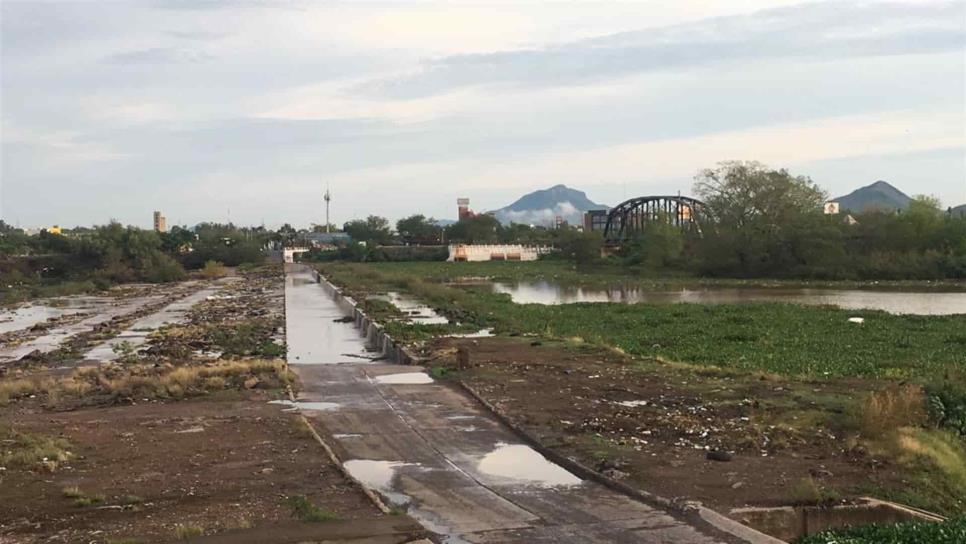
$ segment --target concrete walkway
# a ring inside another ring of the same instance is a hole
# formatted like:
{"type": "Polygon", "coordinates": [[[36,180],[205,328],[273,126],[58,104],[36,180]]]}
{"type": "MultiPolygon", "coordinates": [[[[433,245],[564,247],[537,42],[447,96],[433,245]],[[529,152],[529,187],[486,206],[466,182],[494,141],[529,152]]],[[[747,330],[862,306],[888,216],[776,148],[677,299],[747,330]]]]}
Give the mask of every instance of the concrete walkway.
{"type": "Polygon", "coordinates": [[[299,334],[288,339],[304,345],[290,346],[301,358],[289,360],[303,383],[297,407],[332,437],[333,446],[348,471],[363,484],[376,491],[449,543],[498,543],[713,543],[738,541],[703,524],[689,522],[574,475],[552,463],[527,446],[469,396],[450,386],[435,382],[418,367],[345,362],[346,356],[336,352],[325,353],[324,338],[340,338],[337,351],[345,350],[345,330],[334,334],[333,328],[353,326],[332,320],[341,313],[321,287],[312,283],[306,269],[289,265],[286,288],[286,316],[301,322],[286,325],[305,332],[312,312],[317,314],[318,335],[299,334]]]}

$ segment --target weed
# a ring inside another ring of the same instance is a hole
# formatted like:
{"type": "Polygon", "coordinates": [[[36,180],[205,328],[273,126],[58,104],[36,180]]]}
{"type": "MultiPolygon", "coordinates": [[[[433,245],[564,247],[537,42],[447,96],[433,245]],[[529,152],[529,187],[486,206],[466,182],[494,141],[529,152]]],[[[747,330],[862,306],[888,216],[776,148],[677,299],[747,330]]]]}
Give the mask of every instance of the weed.
{"type": "Polygon", "coordinates": [[[103,503],[105,499],[104,495],[99,494],[89,495],[84,494],[79,496],[74,499],[73,504],[78,507],[84,507],[91,506],[103,503]]]}
{"type": "Polygon", "coordinates": [[[306,438],[313,438],[315,434],[309,424],[301,417],[296,417],[292,423],[292,427],[295,434],[301,437],[306,438]]]}
{"type": "Polygon", "coordinates": [[[129,341],[124,340],[112,346],[112,351],[117,357],[118,362],[129,364],[137,362],[138,358],[137,348],[129,341]]]}
{"type": "Polygon", "coordinates": [[[939,523],[918,521],[895,524],[877,524],[835,529],[804,537],[796,541],[796,544],[918,544],[926,543],[935,544],[958,544],[966,541],[966,515],[939,523]]]}
{"type": "Polygon", "coordinates": [[[194,524],[180,524],[175,527],[174,537],[178,540],[185,540],[203,535],[204,532],[202,527],[194,524]]]}
{"type": "Polygon", "coordinates": [[[296,496],[288,499],[287,503],[293,510],[293,515],[301,521],[312,522],[321,522],[337,520],[339,519],[337,515],[321,508],[315,505],[305,496],[296,496]]]}
{"type": "Polygon", "coordinates": [[[128,494],[120,497],[118,501],[120,505],[131,505],[140,504],[145,501],[140,496],[128,494]]]}
{"type": "Polygon", "coordinates": [[[226,276],[228,274],[228,270],[221,261],[209,260],[205,262],[203,267],[200,272],[203,277],[210,279],[214,279],[226,276]]]}
{"type": "Polygon", "coordinates": [[[792,488],[790,492],[790,499],[793,504],[798,505],[817,505],[830,504],[835,502],[839,499],[839,495],[832,490],[822,487],[812,477],[806,477],[798,481],[792,488]]]}
{"type": "Polygon", "coordinates": [[[925,402],[922,388],[914,385],[895,385],[871,394],[861,406],[858,416],[860,431],[864,436],[871,438],[877,438],[904,427],[914,427],[922,425],[926,420],[925,402]]]}
{"type": "Polygon", "coordinates": [[[65,498],[79,498],[85,496],[85,494],[79,487],[75,486],[71,486],[63,488],[62,493],[65,498]]]}
{"type": "Polygon", "coordinates": [[[442,366],[436,366],[430,367],[429,374],[435,379],[442,379],[448,376],[453,372],[450,368],[442,366]]]}
{"type": "Polygon", "coordinates": [[[0,441],[4,446],[0,453],[0,466],[11,467],[16,467],[54,471],[60,463],[67,461],[72,455],[69,450],[70,444],[64,439],[17,431],[9,427],[0,426],[0,441]]]}

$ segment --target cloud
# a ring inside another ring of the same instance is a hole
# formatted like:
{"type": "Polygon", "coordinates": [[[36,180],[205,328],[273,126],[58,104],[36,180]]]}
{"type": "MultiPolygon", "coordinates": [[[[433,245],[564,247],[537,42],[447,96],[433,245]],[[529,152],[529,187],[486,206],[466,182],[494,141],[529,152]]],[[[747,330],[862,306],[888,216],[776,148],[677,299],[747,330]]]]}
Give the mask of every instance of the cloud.
{"type": "Polygon", "coordinates": [[[165,34],[172,37],[185,40],[200,41],[213,41],[222,39],[228,36],[229,34],[225,32],[217,32],[202,30],[172,30],[170,31],[165,31],[165,34]]]}
{"type": "Polygon", "coordinates": [[[535,49],[524,49],[482,54],[453,55],[425,62],[420,71],[408,76],[372,80],[356,87],[354,91],[380,96],[411,97],[430,95],[465,86],[505,84],[528,86],[580,85],[644,72],[682,70],[710,64],[744,64],[793,58],[818,61],[856,57],[926,54],[961,50],[966,44],[966,31],[962,24],[966,11],[966,4],[959,2],[920,4],[890,3],[834,3],[806,4],[760,11],[747,15],[720,17],[660,28],[626,32],[535,49]]]}
{"type": "Polygon", "coordinates": [[[184,49],[165,47],[156,47],[152,48],[116,53],[108,56],[105,60],[109,64],[128,65],[155,64],[169,64],[198,63],[210,60],[214,57],[203,52],[184,49]]]}

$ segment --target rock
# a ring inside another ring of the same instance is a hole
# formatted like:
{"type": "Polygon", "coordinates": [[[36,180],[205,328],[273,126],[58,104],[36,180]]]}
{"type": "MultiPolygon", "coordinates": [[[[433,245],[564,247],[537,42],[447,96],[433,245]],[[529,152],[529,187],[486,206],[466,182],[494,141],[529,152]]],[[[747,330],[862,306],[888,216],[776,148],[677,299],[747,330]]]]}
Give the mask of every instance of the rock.
{"type": "Polygon", "coordinates": [[[258,378],[254,377],[252,377],[246,380],[245,380],[244,384],[243,384],[246,389],[252,389],[257,386],[259,382],[258,378]]]}
{"type": "Polygon", "coordinates": [[[717,461],[722,462],[728,462],[733,459],[733,455],[728,452],[720,450],[711,450],[707,452],[706,457],[709,460],[717,461]]]}
{"type": "Polygon", "coordinates": [[[614,468],[603,470],[602,474],[607,477],[616,480],[621,480],[626,478],[630,475],[628,473],[614,468]]]}
{"type": "Polygon", "coordinates": [[[38,361],[43,359],[43,353],[38,349],[26,354],[19,359],[19,361],[38,361]]]}

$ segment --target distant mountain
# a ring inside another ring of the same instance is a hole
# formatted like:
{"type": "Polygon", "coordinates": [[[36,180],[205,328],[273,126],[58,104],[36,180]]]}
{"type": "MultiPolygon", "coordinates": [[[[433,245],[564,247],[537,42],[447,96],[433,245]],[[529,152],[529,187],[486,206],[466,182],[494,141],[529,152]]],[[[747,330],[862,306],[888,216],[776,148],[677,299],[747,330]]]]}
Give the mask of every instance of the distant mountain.
{"type": "Polygon", "coordinates": [[[572,225],[581,223],[583,219],[583,213],[589,210],[600,209],[607,209],[606,205],[596,203],[590,200],[583,191],[572,189],[560,184],[547,189],[535,191],[526,195],[509,205],[493,212],[496,218],[502,223],[507,224],[513,222],[517,223],[541,225],[552,225],[558,215],[572,225]]]}
{"type": "Polygon", "coordinates": [[[831,200],[839,203],[841,211],[863,212],[877,209],[886,211],[905,210],[913,199],[889,183],[880,180],[868,186],[858,189],[847,195],[831,200]]]}
{"type": "Polygon", "coordinates": [[[448,219],[437,219],[434,221],[436,226],[442,227],[446,227],[456,223],[457,222],[456,220],[448,219]]]}

